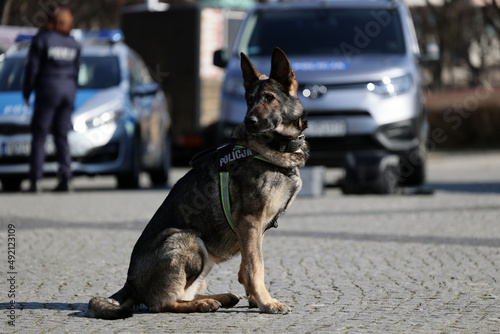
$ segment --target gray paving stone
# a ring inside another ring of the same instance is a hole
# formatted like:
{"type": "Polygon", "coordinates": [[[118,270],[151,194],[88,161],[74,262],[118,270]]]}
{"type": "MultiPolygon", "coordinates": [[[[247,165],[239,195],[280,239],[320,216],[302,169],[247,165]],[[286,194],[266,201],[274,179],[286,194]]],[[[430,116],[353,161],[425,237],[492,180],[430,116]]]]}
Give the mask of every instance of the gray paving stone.
{"type": "MultiPolygon", "coordinates": [[[[0,332],[11,333],[246,333],[252,332],[289,333],[499,333],[500,323],[500,153],[488,152],[484,154],[433,154],[429,162],[429,183],[437,189],[433,196],[344,196],[336,189],[328,189],[323,197],[297,199],[285,216],[280,219],[279,228],[268,231],[264,243],[267,286],[272,295],[294,308],[290,315],[268,315],[249,308],[245,298],[234,308],[207,314],[153,314],[142,308],[130,320],[106,321],[83,317],[88,300],[95,295],[107,296],[117,291],[124,283],[131,250],[144,226],[168,193],[168,189],[132,191],[117,191],[100,185],[100,180],[79,180],[75,192],[67,196],[45,193],[40,195],[0,193],[0,235],[1,273],[0,332]],[[16,225],[16,326],[8,326],[9,304],[7,274],[7,227],[10,223],[16,225]]],[[[237,279],[238,257],[214,268],[208,279],[209,293],[232,292],[243,295],[244,291],[237,279]]],[[[180,175],[186,170],[175,170],[180,175]]]]}

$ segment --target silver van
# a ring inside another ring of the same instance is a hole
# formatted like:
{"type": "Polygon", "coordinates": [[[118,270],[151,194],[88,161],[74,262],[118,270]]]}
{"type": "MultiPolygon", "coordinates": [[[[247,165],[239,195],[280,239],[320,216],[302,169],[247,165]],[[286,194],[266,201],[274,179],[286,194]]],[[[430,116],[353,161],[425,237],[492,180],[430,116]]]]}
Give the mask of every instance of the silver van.
{"type": "Polygon", "coordinates": [[[421,58],[411,17],[407,8],[402,2],[385,0],[355,1],[323,1],[283,2],[258,5],[249,11],[240,26],[232,50],[218,50],[214,56],[214,65],[227,68],[222,90],[219,129],[220,142],[227,141],[235,125],[243,121],[246,110],[240,65],[239,53],[244,51],[261,73],[269,73],[270,56],[274,47],[279,47],[287,54],[299,83],[299,98],[308,114],[309,128],[305,132],[312,153],[309,164],[337,167],[344,165],[346,156],[349,152],[375,152],[399,156],[399,183],[407,185],[418,185],[425,181],[425,144],[428,128],[424,113],[419,63],[421,58]]]}

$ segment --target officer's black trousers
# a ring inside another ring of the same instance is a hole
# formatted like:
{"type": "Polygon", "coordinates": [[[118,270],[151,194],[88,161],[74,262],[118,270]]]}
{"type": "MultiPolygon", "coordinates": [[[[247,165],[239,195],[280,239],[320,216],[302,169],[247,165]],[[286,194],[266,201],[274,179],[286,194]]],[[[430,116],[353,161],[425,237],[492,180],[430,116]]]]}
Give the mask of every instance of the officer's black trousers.
{"type": "Polygon", "coordinates": [[[39,180],[43,177],[43,164],[45,160],[45,143],[47,135],[51,132],[53,136],[56,150],[56,160],[59,165],[58,177],[62,180],[70,180],[72,176],[71,167],[71,159],[67,136],[71,126],[71,115],[74,107],[75,85],[73,82],[64,83],[64,81],[50,82],[53,80],[47,80],[44,85],[40,85],[36,92],[36,97],[34,111],[31,126],[32,139],[30,161],[30,173],[29,177],[32,182],[39,180]]]}

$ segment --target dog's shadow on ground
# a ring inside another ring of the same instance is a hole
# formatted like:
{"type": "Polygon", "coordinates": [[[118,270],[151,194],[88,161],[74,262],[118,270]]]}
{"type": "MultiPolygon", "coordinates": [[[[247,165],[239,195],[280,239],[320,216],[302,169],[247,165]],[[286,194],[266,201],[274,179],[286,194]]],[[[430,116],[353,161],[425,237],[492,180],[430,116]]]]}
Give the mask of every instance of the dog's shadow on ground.
{"type": "Polygon", "coordinates": [[[491,182],[433,182],[428,185],[440,191],[453,192],[458,192],[476,194],[491,194],[500,193],[500,182],[491,182]]]}
{"type": "MultiPolygon", "coordinates": [[[[67,303],[49,302],[45,303],[41,302],[21,302],[19,303],[15,303],[14,306],[16,311],[33,310],[45,309],[49,310],[66,311],[74,311],[67,316],[84,317],[87,310],[87,303],[67,303]]],[[[0,310],[12,309],[12,305],[9,303],[0,303],[0,310]]]]}
{"type": "MultiPolygon", "coordinates": [[[[50,302],[46,303],[40,302],[22,302],[14,304],[16,311],[31,310],[39,310],[43,309],[61,311],[69,311],[68,317],[87,318],[86,312],[87,312],[88,303],[66,303],[50,302]]],[[[244,305],[226,309],[221,307],[216,313],[220,312],[225,313],[260,313],[259,308],[248,308],[248,306],[244,305]]],[[[144,306],[133,310],[133,315],[148,314],[157,315],[144,306]]],[[[12,309],[12,305],[9,303],[0,303],[0,310],[5,310],[12,309]]]]}

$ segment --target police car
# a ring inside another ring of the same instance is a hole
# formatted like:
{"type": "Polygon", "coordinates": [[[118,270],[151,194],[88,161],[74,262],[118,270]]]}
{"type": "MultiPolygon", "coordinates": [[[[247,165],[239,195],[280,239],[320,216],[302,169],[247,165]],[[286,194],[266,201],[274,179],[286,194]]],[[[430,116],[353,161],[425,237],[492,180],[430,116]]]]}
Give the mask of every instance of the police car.
{"type": "MultiPolygon", "coordinates": [[[[89,32],[75,31],[73,35],[82,44],[81,61],[74,111],[72,117],[73,128],[68,135],[74,175],[116,175],[118,188],[134,188],[139,186],[139,175],[141,171],[147,171],[153,184],[165,184],[168,179],[171,157],[171,152],[169,136],[170,120],[167,110],[165,96],[160,87],[152,78],[142,59],[122,41],[121,30],[89,32]]],[[[16,191],[20,189],[21,182],[28,177],[31,135],[29,127],[34,105],[34,93],[30,98],[28,107],[24,105],[21,91],[25,62],[29,48],[30,36],[19,36],[16,45],[0,56],[0,179],[3,191],[16,191]]],[[[46,158],[44,168],[44,175],[56,175],[58,167],[55,158],[55,147],[50,134],[46,142],[46,158]]]]}

